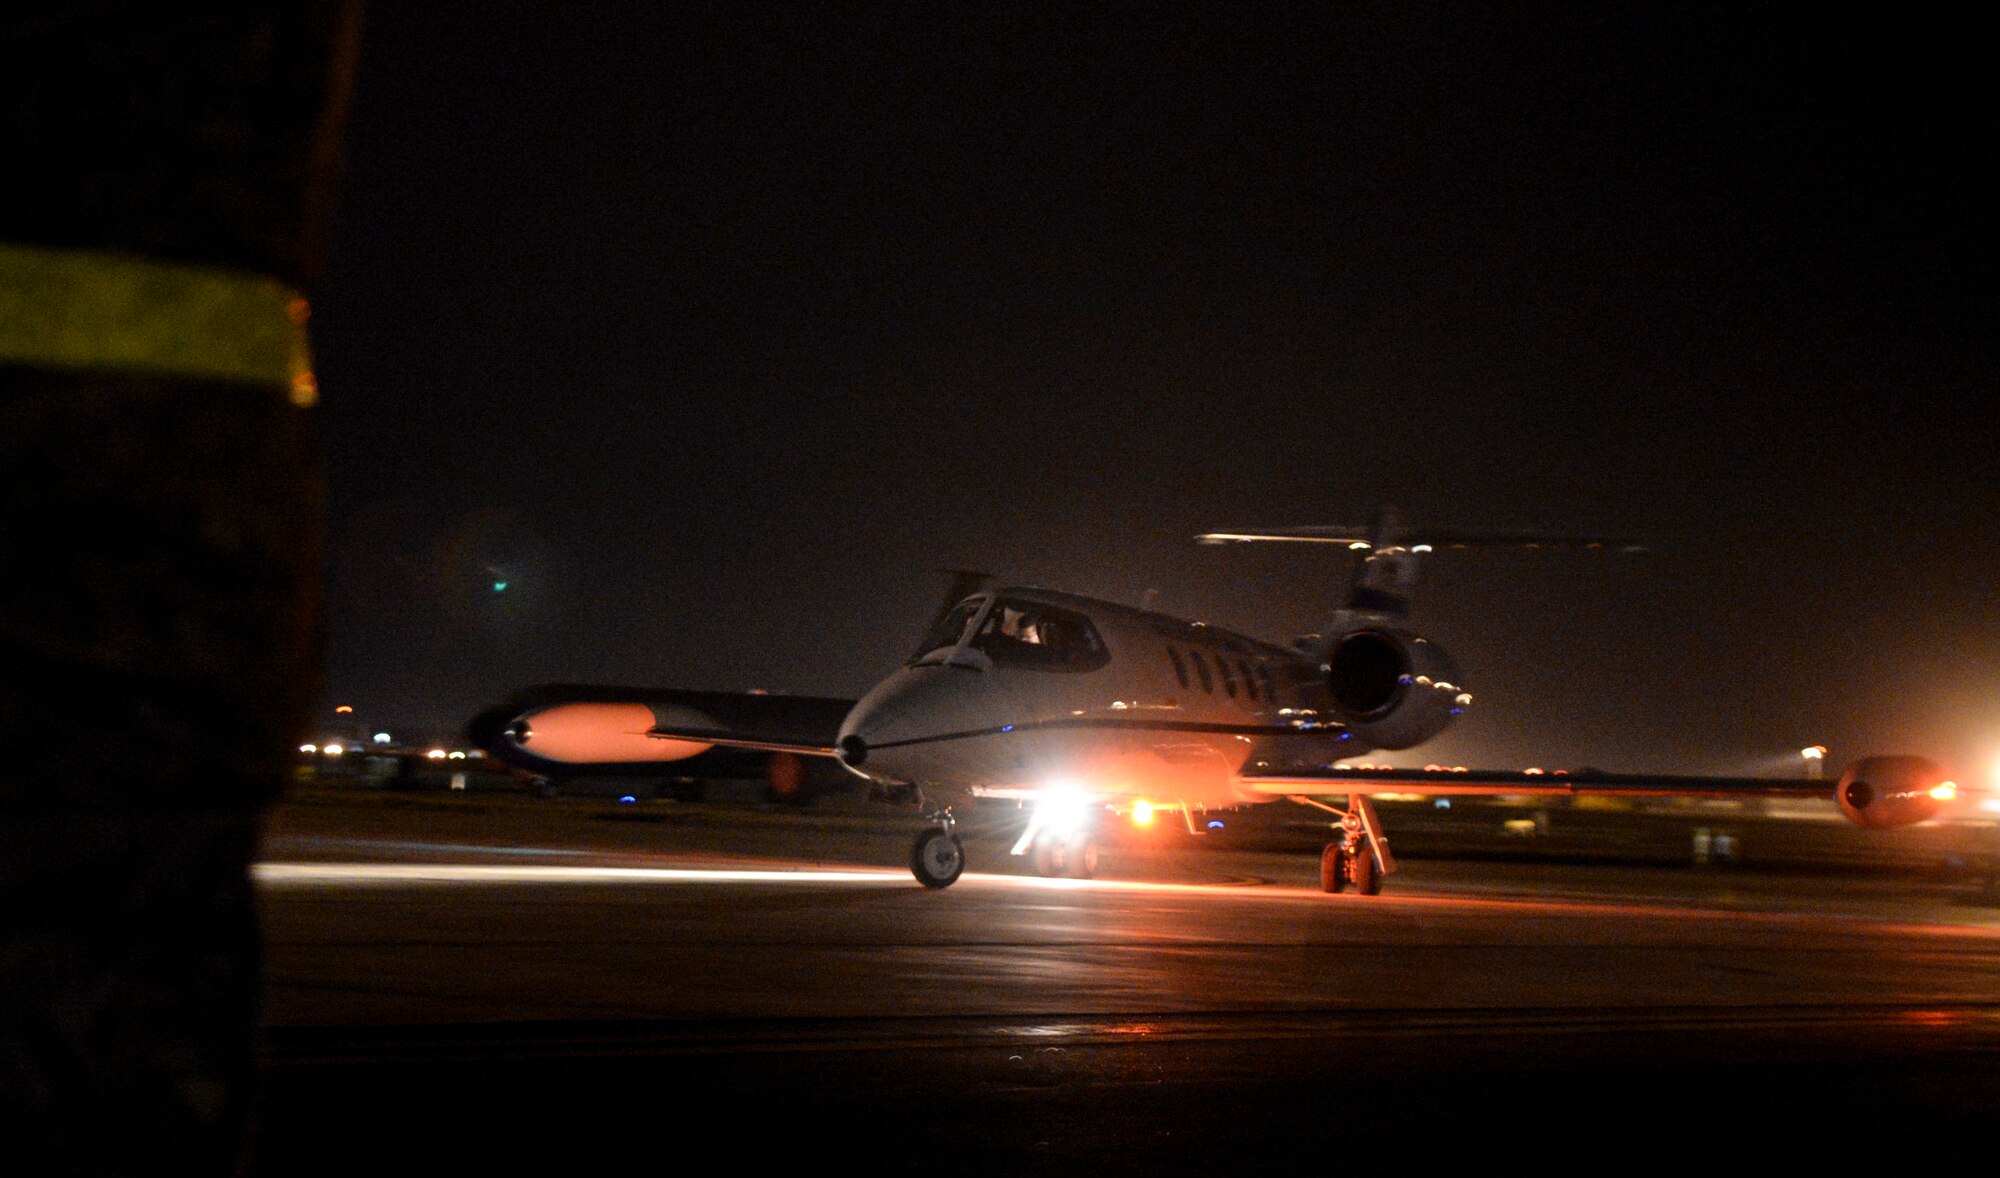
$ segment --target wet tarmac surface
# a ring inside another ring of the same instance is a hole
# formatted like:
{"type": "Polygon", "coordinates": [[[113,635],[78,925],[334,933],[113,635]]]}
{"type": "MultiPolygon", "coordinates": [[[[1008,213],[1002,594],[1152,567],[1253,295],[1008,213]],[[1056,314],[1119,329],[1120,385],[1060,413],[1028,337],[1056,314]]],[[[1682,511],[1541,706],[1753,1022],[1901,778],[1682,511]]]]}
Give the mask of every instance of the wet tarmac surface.
{"type": "MultiPolygon", "coordinates": [[[[1006,859],[1007,819],[965,822],[973,870],[950,890],[925,891],[899,866],[915,823],[891,813],[814,813],[498,799],[303,794],[275,816],[261,871],[268,949],[268,1088],[258,1172],[278,1174],[397,1161],[397,1168],[508,1168],[529,1158],[665,1171],[720,1143],[741,1166],[852,1163],[897,1173],[1214,1173],[1273,1163],[1433,1162],[1462,1157],[1581,1164],[1598,1139],[1679,1161],[1946,1160],[1985,1144],[1984,1119],[2000,1098],[2000,907],[1983,881],[1934,851],[1832,870],[1600,861],[1573,854],[1408,856],[1382,897],[1319,894],[1312,856],[1274,836],[1231,846],[1115,842],[1096,881],[1040,880],[1006,859]]],[[[1782,844],[1784,829],[1755,829],[1759,843],[1782,844]]]]}

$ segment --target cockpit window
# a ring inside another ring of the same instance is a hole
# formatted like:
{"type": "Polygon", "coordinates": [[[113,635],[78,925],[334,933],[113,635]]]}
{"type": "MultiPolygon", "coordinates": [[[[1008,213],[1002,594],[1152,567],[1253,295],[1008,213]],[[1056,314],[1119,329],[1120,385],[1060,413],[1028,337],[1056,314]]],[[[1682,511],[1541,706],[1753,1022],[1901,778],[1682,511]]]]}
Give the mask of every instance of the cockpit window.
{"type": "Polygon", "coordinates": [[[951,609],[934,625],[910,660],[914,663],[931,654],[959,646],[964,642],[981,608],[985,606],[987,599],[982,596],[967,599],[951,609]]]}
{"type": "Polygon", "coordinates": [[[971,645],[989,656],[997,666],[1072,672],[1093,670],[1108,663],[1108,654],[1093,624],[1082,614],[1038,603],[1003,600],[997,600],[971,645]]]}

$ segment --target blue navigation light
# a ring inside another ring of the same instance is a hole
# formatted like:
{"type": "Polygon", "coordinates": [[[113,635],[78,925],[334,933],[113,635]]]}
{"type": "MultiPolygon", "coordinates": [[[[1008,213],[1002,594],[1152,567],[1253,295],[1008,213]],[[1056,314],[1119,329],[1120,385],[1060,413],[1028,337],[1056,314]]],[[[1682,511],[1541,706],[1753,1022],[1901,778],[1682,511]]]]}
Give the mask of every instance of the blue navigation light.
{"type": "Polygon", "coordinates": [[[622,803],[633,803],[637,800],[635,796],[630,794],[620,796],[619,801],[622,803]]]}
{"type": "Polygon", "coordinates": [[[1010,724],[1004,726],[999,730],[1003,733],[1008,733],[1014,730],[1014,726],[1010,724]]]}
{"type": "Polygon", "coordinates": [[[1206,823],[1207,829],[1214,830],[1225,829],[1225,824],[1222,820],[1216,819],[1211,819],[1206,823]]]}

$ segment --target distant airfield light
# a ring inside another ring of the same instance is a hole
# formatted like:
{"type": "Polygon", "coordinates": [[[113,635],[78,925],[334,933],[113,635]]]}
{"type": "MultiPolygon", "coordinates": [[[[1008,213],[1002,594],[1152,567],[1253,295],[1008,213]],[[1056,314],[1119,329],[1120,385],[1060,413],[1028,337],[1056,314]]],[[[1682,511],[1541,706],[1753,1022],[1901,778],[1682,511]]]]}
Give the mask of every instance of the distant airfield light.
{"type": "Polygon", "coordinates": [[[348,705],[340,705],[335,708],[336,714],[352,714],[354,710],[352,706],[348,705]]]}
{"type": "Polygon", "coordinates": [[[460,760],[465,759],[466,753],[460,750],[452,750],[449,754],[449,759],[460,760]]]}
{"type": "Polygon", "coordinates": [[[331,743],[324,745],[322,750],[325,755],[335,757],[341,756],[345,751],[342,745],[335,743],[331,743]]]}
{"type": "Polygon", "coordinates": [[[492,588],[495,593],[505,592],[509,587],[510,582],[503,580],[497,580],[492,583],[492,588]]]}
{"type": "Polygon", "coordinates": [[[1544,770],[1539,767],[1528,767],[1522,771],[1524,775],[1544,775],[1544,770]]]}
{"type": "Polygon", "coordinates": [[[1806,777],[1810,780],[1820,780],[1822,776],[1824,759],[1828,750],[1824,745],[1813,745],[1802,749],[1800,754],[1805,764],[1806,777]]]}
{"type": "Polygon", "coordinates": [[[426,752],[427,759],[437,760],[446,758],[447,754],[446,750],[439,748],[432,748],[426,752]]]}
{"type": "Polygon", "coordinates": [[[372,739],[374,743],[385,745],[391,743],[391,737],[389,733],[385,732],[378,732],[373,735],[372,739]]]}
{"type": "Polygon", "coordinates": [[[1433,547],[1428,544],[1418,544],[1411,547],[1410,551],[1414,554],[1418,554],[1429,553],[1433,551],[1433,547]]]}
{"type": "Polygon", "coordinates": [[[316,754],[319,750],[318,745],[310,743],[306,743],[299,746],[299,752],[306,754],[316,754]]]}
{"type": "Polygon", "coordinates": [[[1365,542],[1356,541],[1349,544],[1350,550],[1359,551],[1366,551],[1370,549],[1371,545],[1365,542]]]}

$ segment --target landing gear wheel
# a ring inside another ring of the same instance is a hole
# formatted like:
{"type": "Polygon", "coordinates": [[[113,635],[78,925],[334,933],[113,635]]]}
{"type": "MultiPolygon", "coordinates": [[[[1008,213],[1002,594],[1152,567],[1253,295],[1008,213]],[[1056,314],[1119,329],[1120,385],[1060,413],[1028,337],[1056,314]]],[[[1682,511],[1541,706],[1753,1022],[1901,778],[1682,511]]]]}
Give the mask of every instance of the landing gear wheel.
{"type": "Polygon", "coordinates": [[[933,827],[921,832],[913,845],[910,864],[913,875],[925,887],[935,889],[946,888],[958,879],[963,870],[965,859],[962,844],[954,835],[941,828],[933,827]]]}
{"type": "Polygon", "coordinates": [[[1044,835],[1037,838],[1033,846],[1032,856],[1034,868],[1038,875],[1046,877],[1058,876],[1064,873],[1066,863],[1063,845],[1059,840],[1044,835]]]}
{"type": "Polygon", "coordinates": [[[1349,878],[1358,894],[1368,896],[1378,895],[1382,886],[1382,880],[1371,848],[1364,843],[1348,857],[1349,878]]]}
{"type": "Polygon", "coordinates": [[[1330,894],[1339,893],[1347,885],[1345,856],[1341,843],[1326,843],[1320,859],[1320,886],[1322,891],[1330,894]]]}
{"type": "Polygon", "coordinates": [[[1095,838],[1088,834],[1077,834],[1068,842],[1065,852],[1065,874],[1073,878],[1086,879],[1093,877],[1099,865],[1099,849],[1095,838]]]}

